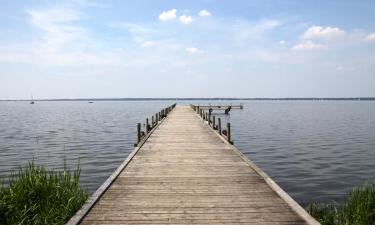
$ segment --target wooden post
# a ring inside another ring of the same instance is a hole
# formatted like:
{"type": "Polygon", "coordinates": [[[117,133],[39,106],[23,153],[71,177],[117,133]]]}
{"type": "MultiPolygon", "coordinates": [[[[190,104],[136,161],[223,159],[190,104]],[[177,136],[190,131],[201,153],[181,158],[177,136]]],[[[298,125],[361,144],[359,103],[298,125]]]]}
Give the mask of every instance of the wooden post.
{"type": "Polygon", "coordinates": [[[230,123],[227,123],[227,139],[229,143],[233,143],[231,141],[231,134],[230,123]]]}
{"type": "Polygon", "coordinates": [[[137,145],[140,143],[141,139],[141,123],[137,123],[137,145]]]}
{"type": "Polygon", "coordinates": [[[208,121],[208,113],[206,111],[205,116],[205,120],[208,121]]]}
{"type": "Polygon", "coordinates": [[[147,117],[146,120],[146,127],[145,131],[146,129],[146,134],[150,133],[149,132],[149,121],[147,117]]]}
{"type": "Polygon", "coordinates": [[[155,115],[156,121],[156,125],[158,123],[159,119],[158,113],[156,113],[155,115]]]}
{"type": "Polygon", "coordinates": [[[212,126],[215,131],[215,126],[216,120],[215,122],[216,119],[214,115],[212,121],[212,126]]]}
{"type": "Polygon", "coordinates": [[[221,125],[221,118],[218,118],[218,131],[220,135],[222,134],[221,125]]]}
{"type": "Polygon", "coordinates": [[[154,125],[154,116],[152,116],[151,123],[151,129],[154,125]]]}

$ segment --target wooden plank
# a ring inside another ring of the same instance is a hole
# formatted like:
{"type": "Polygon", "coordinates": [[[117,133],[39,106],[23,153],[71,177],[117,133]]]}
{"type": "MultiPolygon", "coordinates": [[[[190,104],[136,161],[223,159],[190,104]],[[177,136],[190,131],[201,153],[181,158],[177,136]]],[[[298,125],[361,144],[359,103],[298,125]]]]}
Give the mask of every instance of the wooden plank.
{"type": "Polygon", "coordinates": [[[312,218],[308,217],[292,202],[285,195],[280,188],[269,180],[265,173],[255,166],[241,154],[196,114],[193,110],[186,106],[177,106],[159,126],[154,129],[147,139],[111,182],[103,194],[98,197],[88,213],[81,217],[80,224],[320,224],[312,218]]]}

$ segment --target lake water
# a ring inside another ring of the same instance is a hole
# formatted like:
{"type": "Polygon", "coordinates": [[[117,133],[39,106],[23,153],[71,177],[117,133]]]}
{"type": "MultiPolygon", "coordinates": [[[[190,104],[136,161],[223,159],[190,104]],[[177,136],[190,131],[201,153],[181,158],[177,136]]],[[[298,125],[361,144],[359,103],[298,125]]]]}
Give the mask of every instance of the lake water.
{"type": "MultiPolygon", "coordinates": [[[[229,116],[220,115],[224,121],[230,121],[232,126],[232,136],[236,147],[266,172],[286,191],[302,205],[312,201],[325,202],[342,200],[354,185],[362,183],[366,180],[375,180],[375,102],[371,101],[243,101],[245,110],[232,110],[229,116]]],[[[5,177],[13,170],[26,164],[28,160],[33,159],[49,168],[58,169],[63,168],[65,157],[69,167],[73,168],[79,163],[82,170],[81,177],[81,184],[93,193],[132,151],[135,138],[136,122],[143,122],[146,117],[156,113],[162,108],[173,103],[168,101],[97,101],[92,104],[82,101],[65,102],[38,102],[34,105],[24,102],[0,102],[0,177],[5,177]]],[[[191,102],[180,102],[185,105],[191,102]]]]}

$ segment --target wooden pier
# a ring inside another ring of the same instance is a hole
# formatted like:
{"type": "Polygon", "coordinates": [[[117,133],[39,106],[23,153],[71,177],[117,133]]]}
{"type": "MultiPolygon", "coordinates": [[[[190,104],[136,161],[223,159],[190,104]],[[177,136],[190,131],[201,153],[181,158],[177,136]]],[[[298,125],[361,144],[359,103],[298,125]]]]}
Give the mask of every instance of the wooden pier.
{"type": "Polygon", "coordinates": [[[208,110],[210,113],[215,110],[218,111],[224,110],[224,113],[228,115],[232,108],[233,109],[243,109],[243,104],[207,104],[203,105],[197,104],[199,105],[191,105],[191,107],[195,110],[200,109],[204,110],[208,110]]]}
{"type": "Polygon", "coordinates": [[[240,224],[319,224],[269,177],[228,142],[228,138],[219,134],[218,127],[212,119],[208,118],[202,121],[202,113],[187,106],[177,106],[172,110],[168,110],[168,116],[159,117],[145,136],[137,140],[137,147],[111,176],[92,196],[87,202],[67,224],[240,224]]]}

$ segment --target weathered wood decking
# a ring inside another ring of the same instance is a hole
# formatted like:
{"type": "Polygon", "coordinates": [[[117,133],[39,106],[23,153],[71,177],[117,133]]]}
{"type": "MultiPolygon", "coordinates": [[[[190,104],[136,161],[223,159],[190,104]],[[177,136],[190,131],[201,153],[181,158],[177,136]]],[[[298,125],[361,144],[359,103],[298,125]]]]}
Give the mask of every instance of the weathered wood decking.
{"type": "Polygon", "coordinates": [[[251,162],[212,130],[194,111],[187,106],[177,106],[159,126],[155,128],[146,141],[137,148],[103,187],[98,191],[87,205],[73,219],[69,223],[94,224],[319,224],[284,192],[265,174],[251,162]]]}

